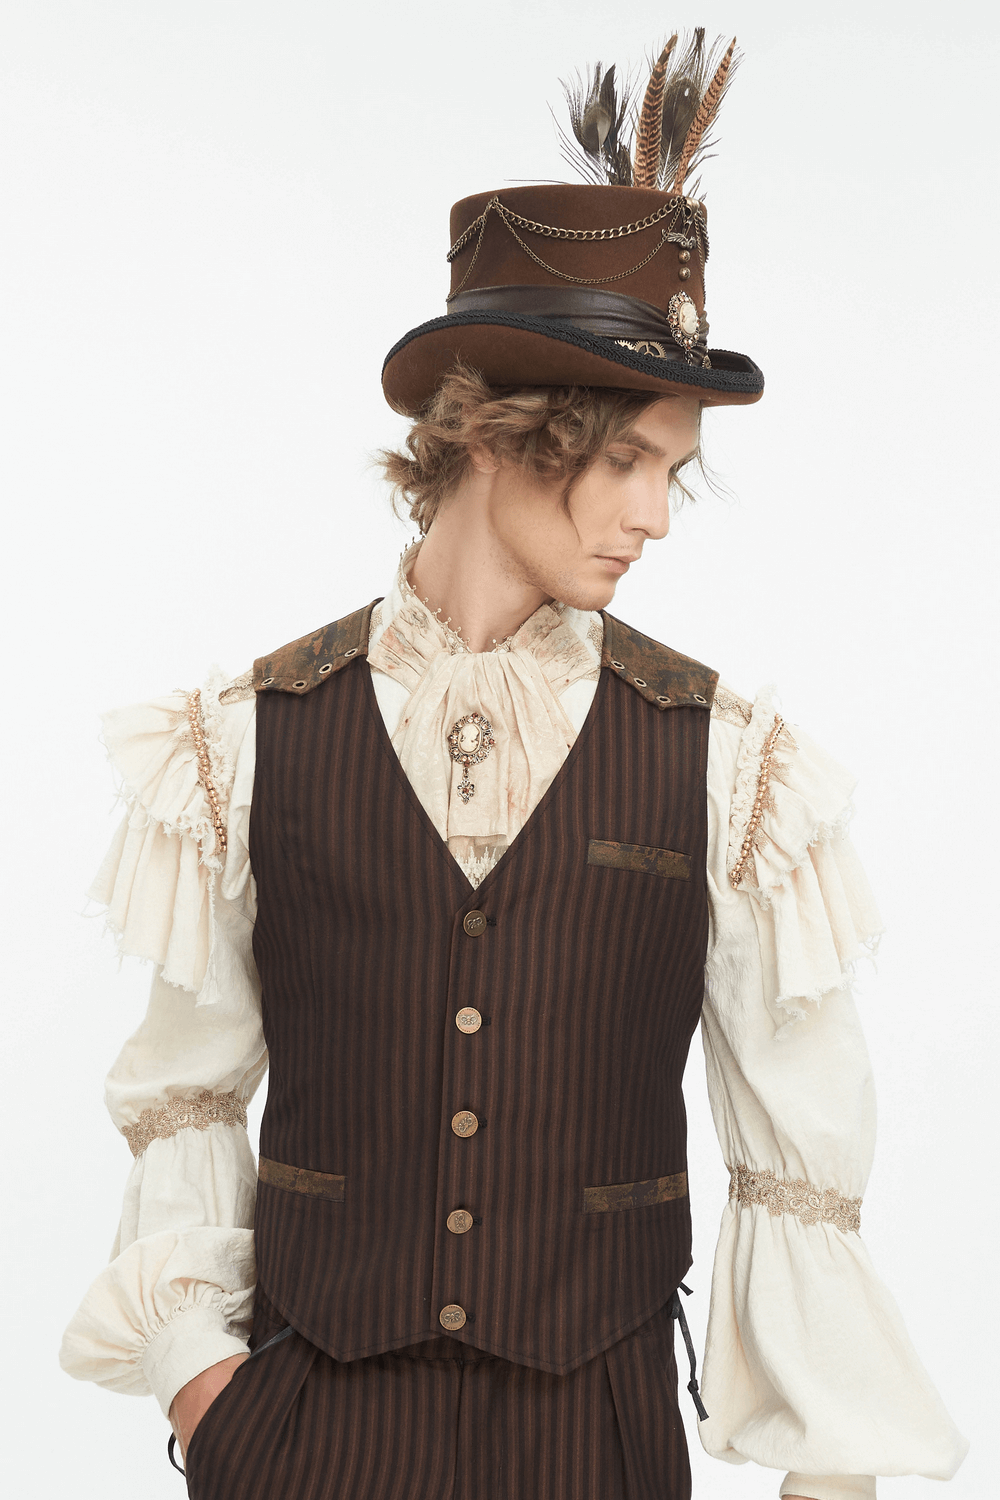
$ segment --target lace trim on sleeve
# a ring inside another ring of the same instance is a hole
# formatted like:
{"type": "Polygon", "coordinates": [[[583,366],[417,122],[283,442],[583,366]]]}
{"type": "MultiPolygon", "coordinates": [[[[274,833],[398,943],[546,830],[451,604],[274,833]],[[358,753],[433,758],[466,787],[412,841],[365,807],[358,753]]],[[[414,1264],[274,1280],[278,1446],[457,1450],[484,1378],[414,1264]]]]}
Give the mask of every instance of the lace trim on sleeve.
{"type": "Polygon", "coordinates": [[[218,695],[220,704],[225,705],[255,698],[256,694],[253,684],[253,670],[249,669],[232,680],[218,695]]]}
{"type": "Polygon", "coordinates": [[[772,1217],[790,1212],[807,1225],[823,1222],[830,1223],[844,1233],[860,1231],[862,1198],[849,1198],[830,1188],[820,1189],[801,1179],[785,1180],[768,1171],[753,1171],[741,1162],[731,1169],[729,1199],[746,1206],[757,1205],[764,1206],[772,1217]]]}
{"type": "Polygon", "coordinates": [[[717,689],[712,701],[711,716],[723,720],[742,729],[749,725],[752,715],[752,704],[721,685],[717,689]]]}
{"type": "Polygon", "coordinates": [[[143,1110],[135,1124],[121,1128],[134,1156],[138,1158],[154,1139],[166,1139],[186,1128],[204,1130],[217,1123],[247,1128],[247,1105],[233,1092],[217,1095],[206,1090],[194,1098],[173,1098],[164,1105],[143,1110]]]}

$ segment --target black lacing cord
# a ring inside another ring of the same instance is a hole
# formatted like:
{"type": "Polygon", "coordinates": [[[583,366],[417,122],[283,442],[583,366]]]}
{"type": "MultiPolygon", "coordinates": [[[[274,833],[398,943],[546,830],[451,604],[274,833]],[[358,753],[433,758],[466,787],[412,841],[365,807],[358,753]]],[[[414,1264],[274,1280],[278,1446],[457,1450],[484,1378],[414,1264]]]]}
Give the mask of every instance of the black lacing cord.
{"type": "MultiPolygon", "coordinates": [[[[250,1357],[252,1359],[276,1343],[292,1335],[294,1331],[293,1326],[288,1326],[254,1350],[250,1357]]],[[[167,1445],[167,1453],[170,1464],[180,1473],[186,1477],[186,1470],[176,1461],[175,1452],[177,1439],[175,1434],[171,1432],[167,1445]]]]}
{"type": "Polygon", "coordinates": [[[168,1439],[167,1449],[168,1458],[172,1466],[182,1475],[186,1475],[185,1469],[176,1461],[174,1454],[176,1443],[176,1436],[172,1431],[168,1439]]]}
{"type": "MultiPolygon", "coordinates": [[[[690,1378],[687,1388],[692,1397],[700,1421],[707,1419],[709,1415],[702,1401],[696,1376],[696,1356],[693,1342],[680,1298],[675,1290],[670,1305],[670,1316],[677,1320],[688,1354],[690,1370],[690,1378]]],[[[692,1291],[682,1281],[678,1288],[687,1295],[691,1295],[692,1291]]]]}

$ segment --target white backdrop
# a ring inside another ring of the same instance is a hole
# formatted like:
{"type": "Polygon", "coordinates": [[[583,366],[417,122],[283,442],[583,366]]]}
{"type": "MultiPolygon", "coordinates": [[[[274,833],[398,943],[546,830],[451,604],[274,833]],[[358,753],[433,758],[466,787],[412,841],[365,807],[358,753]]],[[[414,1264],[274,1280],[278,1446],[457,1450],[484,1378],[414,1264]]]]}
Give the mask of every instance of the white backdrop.
{"type": "MultiPolygon", "coordinates": [[[[760,406],[708,413],[707,455],[732,494],[682,511],[669,539],[621,585],[616,613],[713,666],[740,692],[777,681],[786,711],[860,775],[856,835],[888,921],[877,978],[864,975],[860,993],[881,1090],[881,1145],[865,1208],[865,1237],[949,1406],[975,1447],[948,1495],[979,1500],[992,1490],[996,1347],[991,1140],[995,986],[996,791],[989,756],[998,718],[988,642],[996,585],[993,520],[995,189],[995,6],[845,1],[832,10],[788,0],[748,0],[686,12],[574,0],[333,6],[316,0],[6,1],[0,20],[0,185],[7,639],[6,824],[6,1201],[14,1205],[3,1323],[7,1479],[20,1500],[117,1494],[178,1500],[184,1482],[166,1467],[159,1409],[69,1381],[55,1362],[60,1332],[111,1243],[130,1154],[103,1114],[100,1079],[143,1007],[149,972],[130,960],[118,971],[100,920],[82,920],[83,895],[117,818],[95,718],[100,709],[201,680],[213,660],[230,670],[383,592],[408,531],[392,519],[367,457],[403,429],[379,397],[381,357],[406,329],[443,310],[449,203],[512,179],[565,178],[546,101],[559,105],[558,77],[590,60],[639,62],[673,23],[737,32],[747,55],[725,107],[721,153],[705,172],[714,247],[707,284],[714,343],[752,353],[769,378],[760,406]]],[[[715,1232],[727,1189],[695,1049],[688,1074],[695,1239],[693,1325],[703,1329],[715,1232]]],[[[774,1496],[777,1474],[708,1461],[691,1430],[696,1500],[774,1496]]],[[[906,1500],[944,1493],[916,1477],[879,1485],[906,1500]]]]}

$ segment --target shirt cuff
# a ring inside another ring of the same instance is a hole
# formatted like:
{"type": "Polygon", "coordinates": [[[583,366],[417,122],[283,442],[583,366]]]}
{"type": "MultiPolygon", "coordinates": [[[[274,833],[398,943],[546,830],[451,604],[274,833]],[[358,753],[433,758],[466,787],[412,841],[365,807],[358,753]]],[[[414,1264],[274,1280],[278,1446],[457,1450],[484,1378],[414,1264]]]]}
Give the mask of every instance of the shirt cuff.
{"type": "Polygon", "coordinates": [[[811,1476],[789,1472],[780,1487],[779,1496],[801,1496],[805,1500],[876,1500],[875,1478],[868,1476],[811,1476]]]}
{"type": "Polygon", "coordinates": [[[171,1403],[182,1386],[209,1367],[234,1355],[249,1352],[247,1343],[231,1334],[225,1318],[219,1309],[201,1305],[195,1305],[178,1312],[146,1346],[141,1357],[142,1369],[164,1414],[168,1416],[171,1403]]]}

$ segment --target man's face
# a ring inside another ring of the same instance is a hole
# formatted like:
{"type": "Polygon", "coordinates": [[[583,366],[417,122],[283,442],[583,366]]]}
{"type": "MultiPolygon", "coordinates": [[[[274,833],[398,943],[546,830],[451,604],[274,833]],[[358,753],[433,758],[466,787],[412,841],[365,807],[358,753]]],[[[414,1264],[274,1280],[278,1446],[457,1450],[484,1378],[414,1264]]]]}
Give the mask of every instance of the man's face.
{"type": "Polygon", "coordinates": [[[488,510],[497,566],[508,577],[537,588],[548,596],[582,610],[603,609],[613,597],[618,580],[640,556],[646,540],[663,538],[669,530],[669,494],[671,470],[692,454],[698,445],[698,403],[696,399],[682,397],[662,399],[642,413],[625,436],[616,439],[596,460],[564,500],[564,483],[537,483],[513,467],[503,466],[497,476],[488,510]]]}

